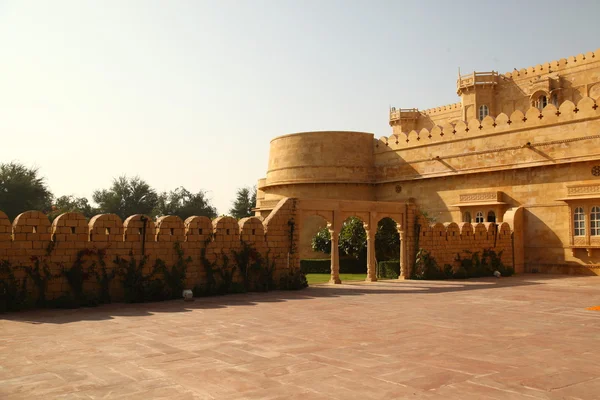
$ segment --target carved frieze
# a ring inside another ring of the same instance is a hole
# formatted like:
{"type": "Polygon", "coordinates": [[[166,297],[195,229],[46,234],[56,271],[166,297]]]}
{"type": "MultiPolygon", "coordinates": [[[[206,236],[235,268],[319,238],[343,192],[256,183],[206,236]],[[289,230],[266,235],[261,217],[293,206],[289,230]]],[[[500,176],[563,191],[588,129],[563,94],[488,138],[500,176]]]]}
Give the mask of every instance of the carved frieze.
{"type": "Polygon", "coordinates": [[[600,185],[577,185],[579,186],[575,186],[567,187],[568,192],[568,196],[577,196],[587,194],[599,194],[600,192],[600,185]]]}
{"type": "Polygon", "coordinates": [[[481,193],[470,193],[460,194],[459,201],[462,203],[478,202],[501,201],[501,192],[485,192],[481,193]]]}

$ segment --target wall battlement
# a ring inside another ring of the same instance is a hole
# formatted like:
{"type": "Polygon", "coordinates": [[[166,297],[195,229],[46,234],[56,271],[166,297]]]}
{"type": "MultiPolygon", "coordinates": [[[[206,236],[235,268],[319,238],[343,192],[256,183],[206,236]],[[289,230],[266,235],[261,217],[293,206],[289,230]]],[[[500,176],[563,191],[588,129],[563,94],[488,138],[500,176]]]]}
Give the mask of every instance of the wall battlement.
{"type": "Polygon", "coordinates": [[[441,126],[435,126],[431,130],[425,129],[418,131],[404,132],[400,134],[394,134],[388,137],[384,136],[374,141],[375,153],[397,149],[426,146],[431,143],[467,138],[472,138],[501,132],[506,133],[527,129],[532,129],[551,125],[577,121],[600,116],[600,107],[594,98],[585,97],[575,104],[569,100],[565,101],[557,108],[549,103],[542,111],[532,106],[524,115],[519,109],[508,115],[501,113],[495,117],[487,116],[481,121],[474,119],[468,121],[460,121],[454,124],[448,123],[441,126]]]}
{"type": "Polygon", "coordinates": [[[462,258],[465,251],[480,252],[490,249],[501,255],[501,259],[504,265],[513,267],[513,249],[511,236],[513,232],[511,226],[506,222],[497,225],[493,223],[479,223],[475,224],[467,223],[437,223],[431,224],[421,215],[417,221],[420,226],[419,237],[419,247],[428,251],[436,260],[440,267],[449,264],[455,266],[455,260],[458,253],[462,258]]]}
{"type": "MultiPolygon", "coordinates": [[[[275,279],[290,268],[297,268],[297,257],[287,254],[293,251],[289,222],[294,218],[294,200],[286,198],[281,200],[266,220],[250,217],[239,220],[227,216],[214,219],[198,216],[189,217],[184,221],[176,216],[162,216],[155,221],[141,214],[130,216],[124,222],[115,214],[99,214],[87,221],[81,213],[66,213],[59,216],[51,223],[46,215],[38,211],[28,211],[21,214],[11,223],[7,215],[0,211],[0,261],[5,261],[15,268],[14,273],[21,279],[26,273],[18,267],[33,266],[35,258],[44,257],[48,263],[52,276],[60,276],[63,267],[70,268],[76,260],[81,250],[104,250],[107,269],[111,270],[116,267],[112,261],[117,257],[128,259],[131,255],[139,261],[145,255],[148,259],[144,272],[149,273],[155,261],[160,258],[167,265],[172,265],[179,259],[174,244],[178,243],[186,258],[191,256],[186,278],[186,287],[191,288],[198,284],[203,285],[206,277],[202,260],[204,256],[209,262],[222,261],[223,256],[233,259],[233,251],[239,251],[244,243],[249,244],[265,259],[275,263],[275,279]],[[48,253],[49,246],[53,250],[48,253]]],[[[48,298],[55,298],[69,292],[69,286],[65,279],[52,279],[48,288],[48,298]]],[[[120,284],[115,280],[115,288],[120,284]]],[[[120,298],[118,293],[114,299],[120,298]]]]}
{"type": "Polygon", "coordinates": [[[567,58],[563,58],[549,62],[515,70],[511,72],[506,72],[503,76],[510,79],[521,79],[528,76],[529,78],[549,73],[560,72],[572,67],[579,66],[599,61],[598,57],[600,54],[600,48],[595,51],[579,54],[575,56],[571,56],[567,58]]]}
{"type": "Polygon", "coordinates": [[[462,108],[462,104],[459,102],[455,103],[454,103],[428,109],[422,110],[423,113],[427,115],[436,115],[436,114],[454,110],[457,110],[462,108]]]}

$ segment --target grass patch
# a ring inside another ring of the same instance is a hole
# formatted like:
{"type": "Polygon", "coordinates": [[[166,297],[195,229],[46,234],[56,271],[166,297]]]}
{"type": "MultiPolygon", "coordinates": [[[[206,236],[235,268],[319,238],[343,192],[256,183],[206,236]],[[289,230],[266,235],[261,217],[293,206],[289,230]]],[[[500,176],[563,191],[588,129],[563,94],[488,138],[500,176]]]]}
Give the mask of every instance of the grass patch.
{"type": "MultiPolygon", "coordinates": [[[[321,283],[325,283],[329,282],[330,278],[330,274],[320,274],[313,273],[309,274],[305,274],[309,285],[321,283]]],[[[339,275],[342,282],[347,281],[365,280],[367,276],[366,274],[345,274],[343,273],[339,275]]]]}

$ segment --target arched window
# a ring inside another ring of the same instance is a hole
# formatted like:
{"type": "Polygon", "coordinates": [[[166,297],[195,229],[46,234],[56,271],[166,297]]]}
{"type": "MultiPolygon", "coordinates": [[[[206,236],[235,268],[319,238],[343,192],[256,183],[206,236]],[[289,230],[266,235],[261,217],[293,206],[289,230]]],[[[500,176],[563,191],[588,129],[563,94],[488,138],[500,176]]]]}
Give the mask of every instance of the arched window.
{"type": "Polygon", "coordinates": [[[483,212],[479,211],[476,213],[475,222],[478,223],[483,223],[484,221],[484,216],[483,212]]]}
{"type": "Polygon", "coordinates": [[[489,115],[489,110],[487,105],[481,105],[479,108],[479,120],[482,121],[485,117],[489,115]]]}
{"type": "Polygon", "coordinates": [[[555,92],[551,97],[551,102],[554,106],[558,108],[559,107],[558,100],[558,96],[555,92]]]}
{"type": "Polygon", "coordinates": [[[536,102],[536,107],[541,111],[546,107],[548,103],[547,96],[543,95],[542,95],[540,96],[539,96],[536,102]]]}
{"type": "Polygon", "coordinates": [[[471,213],[467,211],[463,215],[463,222],[469,222],[470,224],[471,220],[471,213]]]}
{"type": "Polygon", "coordinates": [[[495,223],[496,221],[496,217],[494,211],[489,211],[487,215],[487,222],[490,222],[495,223]]]}
{"type": "Polygon", "coordinates": [[[600,236],[600,206],[594,206],[591,208],[590,219],[591,236],[600,236]]]}
{"type": "Polygon", "coordinates": [[[584,211],[582,207],[577,207],[574,212],[574,236],[585,236],[585,216],[584,211]]]}

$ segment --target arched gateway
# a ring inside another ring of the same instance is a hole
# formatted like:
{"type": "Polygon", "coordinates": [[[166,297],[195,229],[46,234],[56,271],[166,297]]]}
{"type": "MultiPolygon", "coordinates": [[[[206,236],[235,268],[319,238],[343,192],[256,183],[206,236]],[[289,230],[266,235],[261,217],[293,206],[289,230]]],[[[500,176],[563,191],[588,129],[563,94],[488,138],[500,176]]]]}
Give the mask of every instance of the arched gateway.
{"type": "Polygon", "coordinates": [[[341,283],[339,276],[338,238],[341,230],[343,221],[350,217],[359,217],[363,222],[367,237],[367,281],[376,281],[375,236],[379,221],[384,218],[392,218],[397,224],[396,226],[400,236],[400,279],[407,279],[410,275],[409,267],[407,263],[407,247],[405,238],[406,216],[409,205],[405,203],[382,202],[353,200],[345,201],[326,199],[296,199],[295,204],[297,230],[301,232],[303,221],[311,215],[318,215],[326,220],[328,229],[331,235],[331,283],[341,283]]]}

